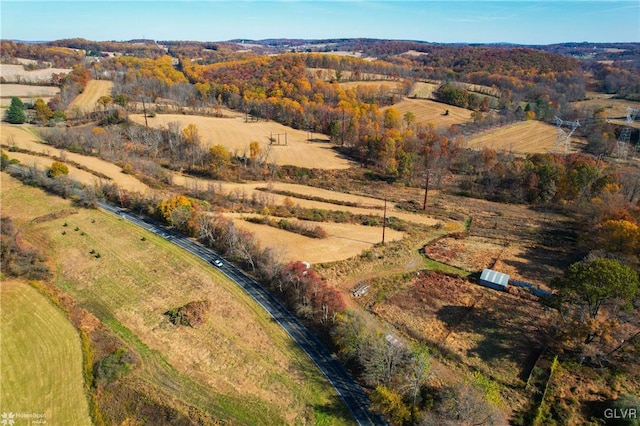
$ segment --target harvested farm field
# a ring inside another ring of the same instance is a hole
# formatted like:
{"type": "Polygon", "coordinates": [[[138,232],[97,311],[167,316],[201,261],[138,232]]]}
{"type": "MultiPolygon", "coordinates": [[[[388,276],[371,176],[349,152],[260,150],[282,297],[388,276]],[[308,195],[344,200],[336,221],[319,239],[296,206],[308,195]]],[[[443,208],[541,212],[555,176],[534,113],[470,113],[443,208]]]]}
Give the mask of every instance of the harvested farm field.
{"type": "MultiPolygon", "coordinates": [[[[1,143],[3,147],[8,148],[15,147],[22,150],[25,150],[32,154],[42,154],[46,157],[50,157],[52,162],[54,158],[58,159],[61,155],[61,151],[51,146],[46,144],[34,133],[35,128],[27,125],[12,125],[5,123],[0,123],[0,133],[2,137],[1,143]]],[[[77,164],[89,170],[105,176],[117,183],[121,188],[136,192],[145,192],[150,188],[133,176],[123,173],[120,167],[112,163],[102,160],[98,158],[69,152],[65,151],[63,155],[66,163],[77,164]]],[[[89,184],[93,183],[95,179],[92,179],[89,184]]],[[[45,159],[42,164],[46,164],[45,159]]]]}
{"type": "MultiPolygon", "coordinates": [[[[268,205],[281,205],[285,203],[292,203],[304,208],[345,211],[355,214],[384,216],[384,200],[364,196],[360,196],[301,185],[282,183],[277,182],[271,183],[260,182],[236,184],[178,175],[173,176],[173,183],[192,189],[209,187],[226,194],[234,193],[239,197],[246,197],[251,198],[255,192],[257,198],[264,198],[268,205]],[[357,206],[342,205],[342,201],[356,202],[357,206]],[[289,195],[281,195],[277,191],[284,191],[289,195]],[[258,189],[263,188],[267,190],[258,189]]],[[[428,215],[408,212],[395,207],[389,202],[387,213],[388,217],[395,217],[399,219],[428,226],[434,226],[443,222],[428,215]]]]}
{"type": "Polygon", "coordinates": [[[29,71],[25,69],[23,65],[0,64],[0,77],[4,78],[4,81],[11,83],[51,83],[53,74],[69,74],[73,69],[57,68],[47,68],[29,71]]]}
{"type": "MultiPolygon", "coordinates": [[[[154,117],[147,117],[148,125],[156,128],[167,127],[169,123],[180,123],[182,129],[193,123],[198,129],[202,145],[206,147],[219,144],[223,146],[233,153],[248,153],[250,143],[254,141],[259,143],[263,155],[268,163],[274,162],[279,165],[291,165],[310,168],[333,169],[343,169],[351,167],[354,163],[338,154],[328,142],[328,138],[324,135],[291,128],[272,121],[245,122],[243,115],[230,118],[206,117],[175,114],[159,114],[154,117]],[[269,137],[274,137],[276,143],[270,144],[269,137]],[[313,141],[309,142],[310,134],[313,141]]],[[[130,115],[131,120],[143,125],[145,120],[143,115],[139,114],[130,115]]]]}
{"type": "Polygon", "coordinates": [[[36,99],[40,98],[47,102],[61,90],[57,87],[53,86],[43,86],[19,84],[0,84],[0,106],[5,107],[9,106],[12,97],[19,97],[25,102],[35,102],[36,99]]]}
{"type": "Polygon", "coordinates": [[[453,106],[426,99],[414,99],[404,98],[402,101],[386,108],[393,108],[398,111],[401,117],[407,112],[411,112],[415,115],[416,123],[427,124],[432,123],[437,127],[443,127],[447,128],[454,124],[461,124],[470,120],[472,111],[466,109],[453,106]],[[449,111],[448,115],[445,115],[446,111],[449,111]]]}
{"type": "MultiPolygon", "coordinates": [[[[305,261],[312,264],[339,261],[358,255],[364,251],[381,242],[382,232],[382,227],[322,222],[302,222],[308,226],[318,226],[328,233],[327,238],[312,238],[266,225],[249,222],[242,218],[249,215],[237,214],[226,214],[225,216],[233,219],[234,223],[238,228],[252,232],[263,245],[276,249],[286,261],[305,261]]],[[[403,233],[388,228],[385,232],[385,242],[402,239],[403,233]]],[[[299,222],[294,219],[287,219],[288,221],[299,222]]]]}
{"type": "MultiPolygon", "coordinates": [[[[17,152],[8,152],[9,159],[18,160],[23,166],[34,166],[36,169],[44,171],[48,170],[55,159],[49,157],[17,152]]],[[[88,186],[98,183],[105,180],[85,170],[80,169],[69,164],[65,163],[69,170],[68,177],[72,180],[76,181],[88,186]]]]}
{"type": "MultiPolygon", "coordinates": [[[[558,135],[557,126],[533,120],[516,123],[480,133],[469,137],[465,147],[478,150],[489,148],[498,151],[506,151],[521,154],[548,153],[552,151],[558,135]]],[[[582,143],[577,138],[572,138],[570,152],[577,152],[582,143]]]]}
{"type": "MultiPolygon", "coordinates": [[[[72,420],[75,425],[92,425],[87,400],[84,391],[82,366],[83,358],[80,338],[77,331],[60,310],[34,288],[20,280],[7,280],[3,279],[0,289],[0,333],[2,337],[0,348],[0,357],[2,361],[2,373],[0,377],[0,396],[3,413],[34,413],[39,416],[28,421],[17,417],[14,424],[47,424],[62,425],[72,420]]],[[[2,424],[7,424],[6,419],[3,414],[2,424]]]]}
{"type": "Polygon", "coordinates": [[[74,111],[78,110],[82,112],[91,112],[95,110],[98,105],[97,102],[102,96],[110,96],[113,85],[113,82],[104,80],[90,80],[82,93],[76,97],[68,108],[68,111],[74,111]]]}
{"type": "MultiPolygon", "coordinates": [[[[578,110],[587,110],[591,112],[602,110],[602,115],[612,122],[619,125],[628,125],[626,121],[627,108],[640,109],[640,102],[629,101],[622,99],[614,99],[615,95],[591,92],[586,93],[587,100],[574,102],[571,105],[578,110]]],[[[640,128],[640,121],[636,119],[629,125],[635,128],[640,128]]]]}
{"type": "Polygon", "coordinates": [[[408,96],[410,98],[429,99],[433,99],[433,92],[437,90],[439,86],[439,84],[423,82],[416,82],[413,86],[408,96]]]}

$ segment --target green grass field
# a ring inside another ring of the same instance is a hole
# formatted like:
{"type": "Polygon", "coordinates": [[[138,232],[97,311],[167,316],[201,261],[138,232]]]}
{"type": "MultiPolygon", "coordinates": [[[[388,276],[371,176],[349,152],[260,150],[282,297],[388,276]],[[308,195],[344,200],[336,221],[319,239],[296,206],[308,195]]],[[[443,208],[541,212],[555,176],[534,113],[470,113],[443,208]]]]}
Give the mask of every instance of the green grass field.
{"type": "MultiPolygon", "coordinates": [[[[36,290],[24,282],[13,280],[3,280],[0,292],[1,319],[0,328],[1,343],[0,362],[0,411],[18,416],[25,414],[43,416],[30,419],[34,421],[45,420],[47,425],[90,425],[88,406],[82,383],[82,355],[79,335],[73,326],[66,318],[62,312],[36,290]]],[[[14,417],[15,425],[30,424],[28,419],[22,417],[14,417]]]]}
{"type": "Polygon", "coordinates": [[[185,404],[196,406],[217,418],[236,424],[300,424],[312,412],[318,424],[353,424],[346,409],[326,380],[309,359],[280,327],[245,292],[210,265],[163,239],[125,222],[121,218],[96,210],[79,209],[77,214],[50,220],[31,222],[35,217],[71,208],[69,202],[22,185],[3,174],[2,213],[11,217],[27,242],[42,248],[52,260],[56,275],[55,284],[114,331],[141,359],[129,375],[185,404]],[[197,328],[172,326],[163,314],[168,310],[199,299],[212,301],[206,322],[197,328]]]}

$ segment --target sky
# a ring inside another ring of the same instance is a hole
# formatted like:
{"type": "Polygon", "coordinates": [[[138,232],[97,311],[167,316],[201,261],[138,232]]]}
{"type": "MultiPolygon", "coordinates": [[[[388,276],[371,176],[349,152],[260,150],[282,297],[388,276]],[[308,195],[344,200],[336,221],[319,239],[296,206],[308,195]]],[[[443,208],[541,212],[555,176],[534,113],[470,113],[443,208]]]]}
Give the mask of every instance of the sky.
{"type": "Polygon", "coordinates": [[[220,41],[235,39],[298,38],[304,39],[349,38],[358,37],[403,40],[416,40],[441,43],[510,43],[534,45],[567,42],[640,42],[640,1],[595,0],[589,1],[564,0],[530,1],[473,1],[331,0],[327,1],[305,0],[223,0],[193,1],[189,0],[101,1],[86,0],[64,1],[0,0],[0,38],[29,41],[45,41],[78,37],[96,41],[141,39],[170,40],[220,41]]]}

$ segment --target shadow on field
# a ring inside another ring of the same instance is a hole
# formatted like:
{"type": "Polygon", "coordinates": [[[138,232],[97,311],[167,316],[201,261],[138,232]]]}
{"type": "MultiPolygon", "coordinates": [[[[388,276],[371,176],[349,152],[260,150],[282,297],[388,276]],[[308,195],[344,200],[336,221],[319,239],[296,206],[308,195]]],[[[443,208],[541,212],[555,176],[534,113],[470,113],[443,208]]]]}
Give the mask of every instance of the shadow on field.
{"type": "MultiPolygon", "coordinates": [[[[524,308],[511,306],[505,309],[493,305],[489,307],[479,306],[474,307],[462,306],[444,306],[437,311],[437,318],[446,324],[451,333],[459,333],[456,339],[464,339],[472,342],[466,352],[467,357],[478,357],[492,370],[503,370],[508,367],[504,361],[517,365],[518,372],[510,372],[510,377],[526,378],[530,369],[531,359],[535,358],[539,352],[540,343],[535,339],[538,335],[537,326],[524,308]]],[[[448,342],[443,342],[444,347],[448,346],[448,342]]]]}

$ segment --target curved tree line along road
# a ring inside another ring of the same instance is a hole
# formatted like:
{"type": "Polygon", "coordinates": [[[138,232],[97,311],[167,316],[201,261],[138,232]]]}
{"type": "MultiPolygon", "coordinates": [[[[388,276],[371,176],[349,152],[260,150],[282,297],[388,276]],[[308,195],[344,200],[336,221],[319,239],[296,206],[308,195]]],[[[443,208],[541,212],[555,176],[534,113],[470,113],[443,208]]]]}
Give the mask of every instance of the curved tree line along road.
{"type": "Polygon", "coordinates": [[[242,288],[258,303],[266,310],[269,314],[291,337],[311,359],[335,389],[359,425],[386,425],[385,419],[369,411],[369,398],[363,390],[339,362],[333,357],[322,343],[305,327],[279,302],[253,279],[208,248],[178,233],[140,217],[132,213],[103,202],[98,202],[99,207],[170,241],[211,264],[215,261],[220,261],[222,265],[217,268],[242,288]]]}

